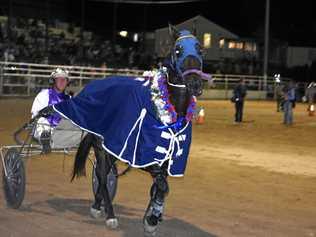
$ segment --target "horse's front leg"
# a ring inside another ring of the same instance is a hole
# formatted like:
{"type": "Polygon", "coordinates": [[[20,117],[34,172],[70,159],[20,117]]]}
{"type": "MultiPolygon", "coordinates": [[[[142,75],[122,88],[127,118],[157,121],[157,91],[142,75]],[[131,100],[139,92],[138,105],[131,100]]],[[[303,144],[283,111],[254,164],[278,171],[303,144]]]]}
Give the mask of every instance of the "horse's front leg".
{"type": "Polygon", "coordinates": [[[109,194],[107,187],[107,177],[111,169],[112,164],[112,160],[107,153],[103,150],[101,141],[97,140],[96,146],[94,146],[95,153],[97,162],[96,169],[96,175],[98,179],[99,185],[95,197],[95,202],[91,208],[91,212],[92,216],[97,217],[101,216],[101,206],[102,200],[104,200],[105,210],[107,214],[106,219],[106,225],[111,228],[117,228],[118,224],[118,220],[115,216],[112,203],[109,194]]]}
{"type": "Polygon", "coordinates": [[[153,178],[153,184],[150,191],[150,196],[151,198],[147,209],[145,213],[143,221],[144,223],[144,229],[146,234],[153,236],[155,235],[157,230],[158,224],[162,220],[165,198],[169,192],[169,188],[167,180],[167,173],[165,169],[157,165],[153,165],[145,169],[150,172],[153,178]]]}

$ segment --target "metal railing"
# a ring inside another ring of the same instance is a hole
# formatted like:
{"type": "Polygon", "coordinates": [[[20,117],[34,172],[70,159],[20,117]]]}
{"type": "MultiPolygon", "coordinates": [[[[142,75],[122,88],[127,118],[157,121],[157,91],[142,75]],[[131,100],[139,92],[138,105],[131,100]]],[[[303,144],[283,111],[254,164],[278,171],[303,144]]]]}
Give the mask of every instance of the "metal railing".
{"type": "MultiPolygon", "coordinates": [[[[244,79],[245,82],[248,90],[252,90],[259,91],[269,90],[269,88],[274,88],[276,83],[274,77],[268,77],[267,80],[267,88],[264,88],[264,76],[244,75],[223,74],[213,74],[212,77],[214,81],[216,84],[216,88],[218,89],[222,89],[229,90],[233,89],[236,84],[240,79],[244,79]]],[[[290,79],[286,78],[281,79],[284,81],[288,81],[290,79]]]]}
{"type": "Polygon", "coordinates": [[[52,71],[58,67],[66,69],[69,71],[71,84],[70,83],[70,88],[79,89],[92,80],[103,78],[111,75],[132,76],[138,76],[142,75],[143,71],[131,69],[122,69],[104,68],[90,67],[76,66],[58,65],[36,64],[27,63],[5,62],[0,62],[0,96],[31,96],[37,93],[42,88],[47,88],[49,85],[49,78],[52,71]]]}
{"type": "MultiPolygon", "coordinates": [[[[47,88],[49,85],[49,77],[51,72],[58,67],[67,69],[69,71],[71,83],[69,89],[75,91],[79,90],[90,81],[106,77],[111,75],[132,76],[142,76],[143,70],[127,69],[99,68],[95,67],[72,66],[62,65],[35,64],[29,63],[4,62],[0,62],[0,96],[32,96],[39,92],[43,88],[47,88]]],[[[248,90],[274,92],[275,85],[275,81],[273,77],[268,77],[267,82],[267,87],[264,89],[264,81],[262,76],[242,75],[216,74],[212,74],[216,86],[215,89],[221,89],[227,91],[232,90],[233,88],[240,79],[244,79],[247,85],[248,90]]],[[[205,86],[206,90],[209,87],[206,82],[205,86]]],[[[284,81],[289,79],[282,78],[283,82],[284,81]]]]}

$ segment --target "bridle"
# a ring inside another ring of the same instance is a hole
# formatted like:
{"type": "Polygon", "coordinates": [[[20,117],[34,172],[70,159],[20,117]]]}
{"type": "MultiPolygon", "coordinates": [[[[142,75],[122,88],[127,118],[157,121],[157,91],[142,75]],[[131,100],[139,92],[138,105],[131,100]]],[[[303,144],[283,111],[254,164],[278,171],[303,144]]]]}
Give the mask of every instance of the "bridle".
{"type": "Polygon", "coordinates": [[[180,35],[175,41],[174,46],[171,53],[171,61],[170,66],[173,71],[175,74],[178,83],[172,83],[168,78],[167,82],[169,86],[179,88],[185,88],[187,87],[185,83],[185,76],[189,75],[190,74],[194,74],[198,75],[201,79],[209,81],[211,80],[211,76],[205,73],[203,73],[202,68],[203,62],[202,55],[197,52],[197,50],[196,46],[197,44],[200,50],[200,45],[196,37],[193,35],[189,33],[189,34],[180,35]],[[188,69],[184,71],[181,70],[181,66],[184,62],[184,60],[188,57],[193,57],[200,62],[200,67],[198,70],[197,68],[193,69],[188,69]],[[183,40],[190,40],[194,42],[190,43],[192,42],[187,43],[188,49],[189,47],[189,52],[187,52],[183,51],[184,55],[180,55],[182,54],[179,51],[184,49],[183,45],[179,44],[178,43],[183,40]],[[195,45],[192,47],[192,43],[195,45]],[[194,46],[194,50],[193,49],[194,46]]]}

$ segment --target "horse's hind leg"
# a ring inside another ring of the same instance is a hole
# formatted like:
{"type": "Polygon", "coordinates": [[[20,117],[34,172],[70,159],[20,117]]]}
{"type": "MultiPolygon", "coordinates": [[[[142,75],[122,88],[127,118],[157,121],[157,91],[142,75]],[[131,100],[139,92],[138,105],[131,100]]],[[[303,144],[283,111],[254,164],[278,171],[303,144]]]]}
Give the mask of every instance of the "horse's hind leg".
{"type": "Polygon", "coordinates": [[[101,206],[103,198],[103,197],[100,184],[100,175],[102,175],[102,171],[100,166],[97,160],[96,165],[96,177],[98,180],[99,185],[98,186],[97,190],[95,193],[95,201],[91,208],[90,207],[90,212],[92,216],[92,217],[96,218],[100,218],[102,215],[101,206]]]}
{"type": "MultiPolygon", "coordinates": [[[[107,187],[107,176],[109,173],[111,169],[112,164],[112,160],[110,156],[103,150],[101,141],[98,139],[96,143],[96,146],[94,146],[97,163],[96,168],[96,175],[98,179],[99,183],[99,184],[95,197],[95,202],[92,207],[91,209],[91,213],[94,217],[94,210],[100,211],[101,215],[101,204],[102,200],[104,200],[104,204],[107,212],[106,223],[107,226],[111,228],[116,228],[118,225],[118,221],[115,216],[111,200],[110,201],[109,193],[107,187]]],[[[99,215],[96,215],[97,218],[99,215]]]]}
{"type": "Polygon", "coordinates": [[[144,220],[144,226],[145,234],[153,236],[155,235],[157,230],[158,224],[162,219],[164,204],[165,198],[169,191],[167,179],[167,175],[166,170],[157,165],[154,165],[146,169],[152,174],[153,180],[153,184],[150,193],[151,199],[147,209],[145,213],[144,220]]]}

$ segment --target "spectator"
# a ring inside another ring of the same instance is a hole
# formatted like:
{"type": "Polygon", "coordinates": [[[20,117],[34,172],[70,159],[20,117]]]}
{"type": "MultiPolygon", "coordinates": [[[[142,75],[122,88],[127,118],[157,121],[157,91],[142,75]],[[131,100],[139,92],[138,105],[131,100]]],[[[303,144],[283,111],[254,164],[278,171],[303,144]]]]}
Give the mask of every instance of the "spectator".
{"type": "Polygon", "coordinates": [[[7,22],[1,22],[0,27],[0,57],[5,61],[22,61],[28,63],[40,63],[47,62],[51,64],[61,64],[82,65],[88,62],[94,66],[98,66],[105,60],[110,68],[128,66],[132,68],[139,65],[139,61],[147,61],[144,57],[145,53],[140,51],[139,60],[135,60],[136,48],[135,44],[131,42],[124,47],[121,45],[114,45],[109,40],[99,39],[101,38],[90,33],[80,39],[73,25],[63,29],[57,20],[55,26],[61,30],[48,29],[48,36],[46,39],[46,25],[41,21],[28,19],[18,18],[13,21],[11,29],[12,36],[8,43],[7,32],[7,22]]]}
{"type": "Polygon", "coordinates": [[[234,89],[233,92],[232,102],[235,103],[235,123],[241,123],[243,118],[243,114],[244,102],[247,92],[247,90],[245,84],[244,79],[240,79],[239,82],[234,89]]]}
{"type": "Polygon", "coordinates": [[[276,99],[277,112],[283,111],[283,99],[284,101],[283,87],[279,79],[278,81],[276,81],[275,93],[276,99]]]}
{"type": "Polygon", "coordinates": [[[314,103],[316,98],[315,99],[316,93],[316,84],[315,82],[311,82],[307,87],[305,91],[305,95],[303,101],[308,102],[308,111],[310,116],[313,116],[315,112],[315,107],[314,103]]]}
{"type": "Polygon", "coordinates": [[[286,125],[292,125],[293,123],[293,109],[295,106],[295,85],[293,81],[292,80],[283,88],[284,100],[283,108],[284,110],[284,119],[283,123],[286,125]]]}

